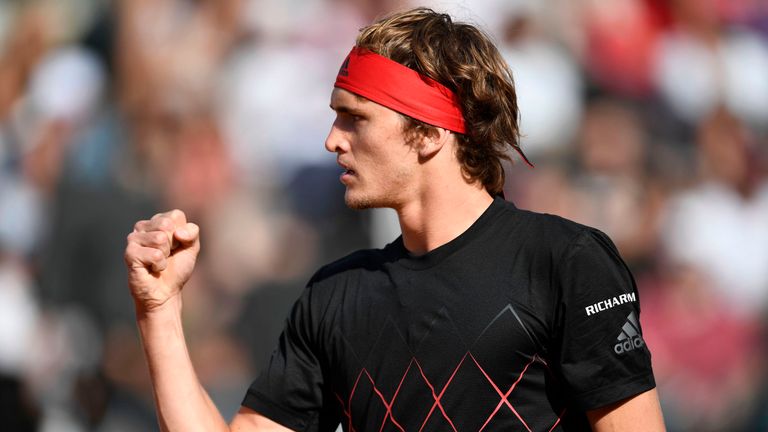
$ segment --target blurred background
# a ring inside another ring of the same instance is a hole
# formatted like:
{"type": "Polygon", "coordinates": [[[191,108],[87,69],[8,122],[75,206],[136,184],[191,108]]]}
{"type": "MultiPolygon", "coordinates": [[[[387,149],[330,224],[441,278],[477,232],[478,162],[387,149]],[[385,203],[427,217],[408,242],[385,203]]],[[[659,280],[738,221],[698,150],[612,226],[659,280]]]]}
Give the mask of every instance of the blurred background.
{"type": "MultiPolygon", "coordinates": [[[[147,372],[137,334],[122,261],[125,239],[135,222],[164,209],[181,208],[202,227],[203,251],[195,274],[185,290],[185,322],[191,354],[201,380],[227,418],[236,411],[247,387],[266,361],[290,305],[316,268],[357,248],[382,246],[399,235],[394,215],[387,211],[354,212],[344,207],[335,158],[322,147],[334,116],[328,106],[333,79],[359,28],[384,13],[417,4],[390,0],[1,0],[0,5],[0,428],[4,431],[157,431],[147,372]]],[[[766,337],[768,302],[768,2],[759,0],[475,0],[463,2],[419,2],[481,25],[492,35],[514,72],[522,115],[523,145],[536,169],[517,163],[509,166],[506,196],[520,207],[561,215],[606,231],[634,271],[642,301],[644,334],[651,351],[669,431],[768,431],[768,387],[766,337]]]]}

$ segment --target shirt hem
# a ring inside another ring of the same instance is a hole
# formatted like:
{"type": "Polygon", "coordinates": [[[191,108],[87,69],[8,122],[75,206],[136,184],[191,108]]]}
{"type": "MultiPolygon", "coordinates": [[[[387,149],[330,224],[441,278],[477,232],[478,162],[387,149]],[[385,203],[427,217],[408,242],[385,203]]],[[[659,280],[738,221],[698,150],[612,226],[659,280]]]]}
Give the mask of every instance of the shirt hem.
{"type": "Polygon", "coordinates": [[[622,400],[632,397],[656,387],[654,376],[651,374],[641,374],[628,381],[623,381],[605,386],[580,394],[575,397],[575,401],[579,407],[585,411],[591,410],[603,407],[622,400]]]}
{"type": "Polygon", "coordinates": [[[271,420],[297,432],[307,431],[308,419],[304,419],[303,416],[295,412],[288,410],[268,399],[263,395],[249,390],[240,405],[252,409],[261,415],[271,420]]]}

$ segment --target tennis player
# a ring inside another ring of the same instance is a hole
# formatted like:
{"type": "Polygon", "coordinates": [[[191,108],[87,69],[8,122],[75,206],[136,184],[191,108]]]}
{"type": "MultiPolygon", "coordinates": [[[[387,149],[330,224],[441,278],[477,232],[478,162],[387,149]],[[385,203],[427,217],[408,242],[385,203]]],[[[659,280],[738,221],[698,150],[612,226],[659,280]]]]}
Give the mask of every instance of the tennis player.
{"type": "Polygon", "coordinates": [[[181,320],[183,286],[192,273],[200,246],[199,228],[177,209],[137,223],[129,237],[125,257],[162,430],[180,431],[334,431],[340,423],[346,431],[663,431],[664,427],[648,351],[642,337],[638,296],[633,278],[611,241],[602,232],[558,217],[523,211],[501,197],[504,175],[503,163],[513,149],[527,163],[518,143],[518,114],[511,72],[490,40],[477,28],[428,9],[418,8],[387,17],[363,29],[339,70],[329,105],[337,115],[324,146],[337,157],[347,205],[353,208],[391,207],[398,213],[402,235],[382,249],[357,251],[318,270],[290,312],[268,367],[251,384],[231,425],[225,422],[199,382],[187,352],[181,320]]]}

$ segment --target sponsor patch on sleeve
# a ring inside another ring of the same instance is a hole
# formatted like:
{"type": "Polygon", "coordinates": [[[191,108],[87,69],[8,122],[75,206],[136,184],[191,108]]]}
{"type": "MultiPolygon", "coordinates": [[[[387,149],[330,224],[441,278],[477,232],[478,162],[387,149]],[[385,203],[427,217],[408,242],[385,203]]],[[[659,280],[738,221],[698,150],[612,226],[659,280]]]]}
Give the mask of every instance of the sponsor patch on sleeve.
{"type": "Polygon", "coordinates": [[[628,294],[623,294],[606,299],[585,307],[586,316],[590,316],[598,313],[612,308],[616,306],[631,302],[637,302],[636,293],[626,293],[628,294]]]}

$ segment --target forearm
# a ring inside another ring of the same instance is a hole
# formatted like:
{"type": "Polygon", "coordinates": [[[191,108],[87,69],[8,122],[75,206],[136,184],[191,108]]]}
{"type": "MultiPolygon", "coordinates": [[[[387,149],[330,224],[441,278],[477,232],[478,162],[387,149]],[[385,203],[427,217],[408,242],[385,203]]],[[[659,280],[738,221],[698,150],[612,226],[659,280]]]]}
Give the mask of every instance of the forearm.
{"type": "Polygon", "coordinates": [[[175,296],[167,301],[163,306],[151,312],[147,312],[137,305],[137,320],[153,385],[155,402],[160,426],[163,431],[229,431],[228,426],[200,383],[194,370],[186,345],[181,320],[181,296],[175,296]]]}

